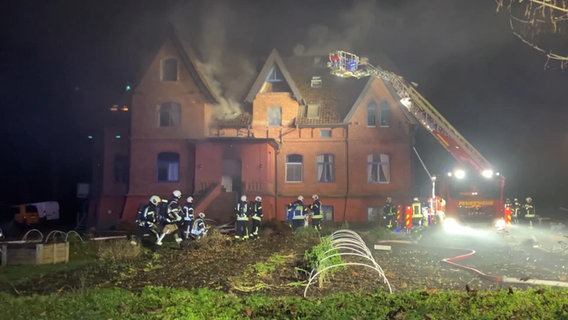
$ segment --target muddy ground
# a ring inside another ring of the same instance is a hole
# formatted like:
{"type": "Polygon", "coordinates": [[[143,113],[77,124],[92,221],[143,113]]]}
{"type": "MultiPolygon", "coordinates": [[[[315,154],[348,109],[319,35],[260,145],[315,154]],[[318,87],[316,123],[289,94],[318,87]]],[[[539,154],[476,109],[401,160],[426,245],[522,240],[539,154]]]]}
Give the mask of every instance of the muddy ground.
{"type": "MultiPolygon", "coordinates": [[[[102,287],[120,287],[136,291],[148,285],[189,288],[210,288],[238,294],[261,293],[272,295],[303,295],[310,270],[304,259],[304,253],[317,243],[317,237],[295,237],[288,228],[271,226],[262,230],[260,239],[255,240],[237,241],[226,235],[213,231],[204,239],[187,243],[186,248],[180,249],[172,241],[155,253],[149,249],[139,258],[128,263],[87,265],[79,270],[52,274],[18,284],[2,284],[0,290],[22,295],[63,292],[97,286],[102,287]],[[272,265],[273,269],[265,266],[272,265]]],[[[489,241],[486,236],[466,240],[433,232],[424,234],[417,243],[404,235],[390,234],[378,234],[372,230],[359,230],[360,234],[373,254],[376,261],[384,272],[387,281],[371,268],[351,266],[334,274],[332,279],[320,287],[316,284],[309,287],[308,294],[315,296],[336,292],[389,290],[388,283],[394,292],[409,290],[488,290],[513,287],[524,288],[527,284],[515,284],[499,282],[494,276],[504,276],[527,280],[566,281],[565,253],[552,253],[535,246],[534,239],[499,235],[489,241]],[[476,251],[472,256],[455,262],[471,270],[443,262],[443,259],[468,254],[472,248],[476,251]],[[380,244],[391,250],[373,250],[375,244],[380,244]]],[[[346,257],[350,262],[358,258],[346,257]]]]}

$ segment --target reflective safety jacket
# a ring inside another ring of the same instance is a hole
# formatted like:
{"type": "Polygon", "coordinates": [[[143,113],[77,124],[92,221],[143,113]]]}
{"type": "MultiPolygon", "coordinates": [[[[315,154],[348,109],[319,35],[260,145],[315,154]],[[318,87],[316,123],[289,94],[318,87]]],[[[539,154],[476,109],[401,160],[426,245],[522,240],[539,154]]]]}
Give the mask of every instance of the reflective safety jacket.
{"type": "Polygon", "coordinates": [[[186,221],[193,222],[194,218],[195,218],[193,204],[189,203],[187,203],[187,204],[183,206],[182,211],[183,211],[182,216],[183,220],[186,221]]]}
{"type": "Polygon", "coordinates": [[[197,218],[193,223],[191,231],[191,233],[197,236],[199,236],[203,234],[205,232],[206,228],[204,220],[201,218],[197,218]]]}
{"type": "Polygon", "coordinates": [[[421,203],[418,201],[414,201],[412,204],[412,218],[414,219],[418,218],[422,218],[424,217],[422,213],[421,203]]]}
{"type": "Polygon", "coordinates": [[[139,210],[137,214],[136,222],[138,226],[145,227],[152,227],[156,225],[157,219],[156,217],[157,207],[151,203],[150,203],[139,209],[139,210]]]}
{"type": "Polygon", "coordinates": [[[306,210],[304,205],[302,201],[298,200],[297,200],[289,204],[288,210],[288,214],[287,216],[288,220],[306,219],[305,218],[304,211],[306,210]]]}
{"type": "Polygon", "coordinates": [[[168,204],[168,209],[166,218],[166,222],[169,223],[174,223],[178,222],[182,220],[181,213],[181,207],[178,202],[178,201],[174,199],[168,204]]]}
{"type": "Polygon", "coordinates": [[[261,221],[263,214],[262,203],[258,201],[253,201],[255,202],[251,202],[250,208],[252,217],[252,219],[256,220],[261,221]]]}
{"type": "Polygon", "coordinates": [[[248,221],[248,216],[249,212],[248,205],[246,201],[239,201],[235,209],[236,213],[236,219],[239,221],[248,221]]]}
{"type": "Polygon", "coordinates": [[[323,215],[321,211],[321,201],[318,199],[317,199],[310,205],[312,219],[322,219],[323,217],[323,215]]]}
{"type": "Polygon", "coordinates": [[[527,218],[533,218],[536,216],[535,211],[535,209],[533,205],[528,203],[527,202],[524,206],[524,210],[525,214],[524,217],[527,218]]]}
{"type": "Polygon", "coordinates": [[[383,209],[383,213],[385,217],[392,217],[396,216],[397,212],[397,208],[393,205],[390,203],[385,204],[385,205],[383,209]]]}

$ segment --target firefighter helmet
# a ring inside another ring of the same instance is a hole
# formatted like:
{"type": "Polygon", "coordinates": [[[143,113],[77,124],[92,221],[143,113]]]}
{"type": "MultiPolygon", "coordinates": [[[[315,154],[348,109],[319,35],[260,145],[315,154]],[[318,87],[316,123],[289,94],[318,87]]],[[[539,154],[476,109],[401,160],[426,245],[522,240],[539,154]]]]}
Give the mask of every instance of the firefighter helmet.
{"type": "Polygon", "coordinates": [[[319,197],[317,194],[313,194],[315,195],[312,195],[312,199],[316,200],[320,198],[319,197]]]}
{"type": "Polygon", "coordinates": [[[190,196],[187,198],[187,202],[189,203],[193,203],[193,198],[194,197],[190,196]]]}
{"type": "Polygon", "coordinates": [[[532,198],[531,197],[527,197],[526,200],[527,203],[531,203],[532,202],[532,198]]]}
{"type": "Polygon", "coordinates": [[[241,198],[241,201],[247,201],[247,199],[246,195],[242,195],[244,196],[241,196],[240,200],[241,198]]]}
{"type": "Polygon", "coordinates": [[[154,205],[158,205],[158,204],[161,200],[159,196],[155,195],[154,195],[150,197],[149,201],[154,205]]]}
{"type": "Polygon", "coordinates": [[[180,199],[182,195],[181,191],[178,190],[174,190],[172,193],[174,197],[174,198],[179,199],[180,199]]]}
{"type": "Polygon", "coordinates": [[[416,202],[420,200],[419,199],[418,197],[414,197],[413,200],[414,201],[416,202]]]}
{"type": "Polygon", "coordinates": [[[386,198],[386,202],[389,203],[393,202],[392,201],[392,199],[390,196],[386,198]]]}
{"type": "Polygon", "coordinates": [[[260,196],[256,196],[258,197],[255,197],[255,201],[260,202],[262,201],[262,198],[260,196]]]}
{"type": "Polygon", "coordinates": [[[301,201],[305,200],[303,199],[305,198],[301,195],[299,195],[297,199],[301,201]]]}
{"type": "Polygon", "coordinates": [[[205,213],[204,212],[200,212],[198,216],[202,219],[206,218],[205,217],[205,213]]]}

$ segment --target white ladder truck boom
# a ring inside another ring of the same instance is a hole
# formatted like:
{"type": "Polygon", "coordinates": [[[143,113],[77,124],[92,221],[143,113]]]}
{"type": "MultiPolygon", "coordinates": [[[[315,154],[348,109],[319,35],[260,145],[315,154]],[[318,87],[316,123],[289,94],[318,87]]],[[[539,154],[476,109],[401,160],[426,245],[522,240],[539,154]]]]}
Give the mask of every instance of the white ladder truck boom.
{"type": "MultiPolygon", "coordinates": [[[[367,59],[345,51],[336,51],[329,54],[328,66],[331,70],[331,74],[341,77],[350,78],[377,77],[389,83],[396,92],[401,103],[416,120],[461,164],[470,166],[480,174],[488,178],[499,174],[494,172],[492,166],[487,159],[460,134],[412,85],[405,81],[403,77],[370,64],[367,59]]],[[[500,197],[494,207],[502,206],[504,178],[499,175],[500,197]]]]}

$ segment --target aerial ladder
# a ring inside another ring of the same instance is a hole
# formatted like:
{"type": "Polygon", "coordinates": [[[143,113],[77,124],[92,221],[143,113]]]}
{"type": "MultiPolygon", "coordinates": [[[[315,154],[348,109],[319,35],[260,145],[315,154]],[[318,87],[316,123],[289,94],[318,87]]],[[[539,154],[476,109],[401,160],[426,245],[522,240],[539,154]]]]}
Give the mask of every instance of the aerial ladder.
{"type": "MultiPolygon", "coordinates": [[[[355,54],[344,51],[336,51],[329,54],[328,66],[332,74],[344,78],[352,78],[377,77],[390,84],[398,96],[401,103],[414,118],[461,164],[469,166],[484,177],[489,178],[497,177],[499,192],[498,198],[494,199],[491,206],[502,212],[503,202],[504,177],[494,171],[489,161],[454,128],[416,89],[415,85],[407,82],[404,78],[394,73],[370,64],[367,58],[361,58],[355,54]]],[[[468,202],[462,201],[461,204],[472,204],[479,207],[480,201],[472,201],[468,202]]],[[[456,206],[461,205],[456,201],[456,206]]]]}

